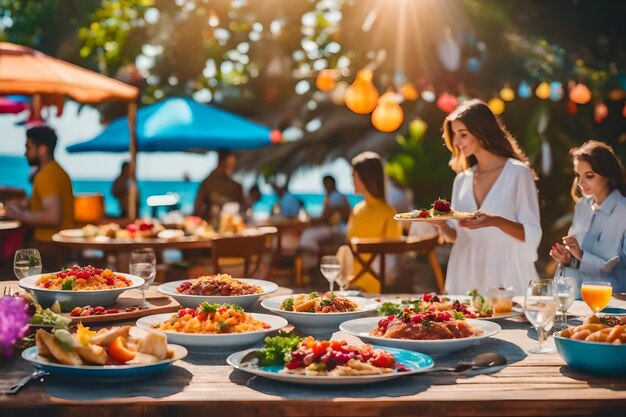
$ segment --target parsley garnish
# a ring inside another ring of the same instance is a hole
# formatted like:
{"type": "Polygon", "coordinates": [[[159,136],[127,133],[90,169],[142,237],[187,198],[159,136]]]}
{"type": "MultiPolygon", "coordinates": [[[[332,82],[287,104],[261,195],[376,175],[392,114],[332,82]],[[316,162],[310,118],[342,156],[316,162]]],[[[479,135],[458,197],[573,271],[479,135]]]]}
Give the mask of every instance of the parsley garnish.
{"type": "Polygon", "coordinates": [[[62,282],[61,289],[62,290],[70,291],[73,289],[74,281],[73,279],[66,279],[62,282]]]}
{"type": "Polygon", "coordinates": [[[258,352],[259,360],[260,366],[281,365],[285,363],[290,359],[292,351],[297,348],[302,340],[302,338],[292,333],[282,332],[281,330],[277,336],[265,338],[265,347],[258,352]]]}
{"type": "Polygon", "coordinates": [[[281,310],[286,311],[293,311],[294,309],[293,307],[294,299],[290,297],[283,300],[283,301],[281,304],[281,310]]]}

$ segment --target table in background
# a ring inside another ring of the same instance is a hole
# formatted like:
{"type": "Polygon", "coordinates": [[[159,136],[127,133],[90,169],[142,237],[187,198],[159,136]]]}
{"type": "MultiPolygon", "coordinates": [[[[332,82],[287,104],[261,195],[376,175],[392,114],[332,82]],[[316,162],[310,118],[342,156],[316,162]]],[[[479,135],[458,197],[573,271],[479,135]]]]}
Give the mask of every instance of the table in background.
{"type": "MultiPolygon", "coordinates": [[[[225,356],[204,356],[192,354],[175,364],[170,371],[143,381],[108,385],[70,383],[57,378],[48,377],[44,383],[31,383],[17,395],[0,397],[0,414],[4,417],[33,415],[42,416],[177,416],[210,415],[235,417],[268,416],[441,416],[449,415],[468,416],[503,416],[622,415],[626,402],[626,379],[595,376],[581,373],[567,367],[558,354],[534,355],[524,353],[536,344],[533,331],[528,323],[510,320],[500,320],[503,330],[499,334],[475,347],[436,360],[437,365],[448,366],[460,360],[467,360],[479,353],[494,351],[505,355],[510,364],[499,372],[464,377],[444,373],[415,375],[370,385],[324,387],[283,383],[249,375],[225,364],[225,356]]],[[[32,365],[16,356],[11,360],[0,360],[0,389],[4,389],[32,371],[32,365]]],[[[569,311],[578,314],[589,314],[588,306],[577,300],[569,311]]],[[[626,308],[626,302],[612,298],[610,306],[626,308]]]]}

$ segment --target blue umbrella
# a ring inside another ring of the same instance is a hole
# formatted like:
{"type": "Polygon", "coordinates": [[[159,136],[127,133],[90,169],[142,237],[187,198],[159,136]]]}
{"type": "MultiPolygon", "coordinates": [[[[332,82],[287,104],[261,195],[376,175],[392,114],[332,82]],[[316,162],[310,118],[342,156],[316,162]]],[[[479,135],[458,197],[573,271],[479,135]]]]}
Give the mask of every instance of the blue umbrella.
{"type": "MultiPolygon", "coordinates": [[[[253,149],[269,146],[272,142],[271,138],[277,139],[280,133],[236,115],[212,106],[201,104],[189,98],[170,98],[139,109],[137,116],[137,130],[138,152],[158,152],[193,151],[253,149]]],[[[123,117],[113,121],[96,137],[84,142],[70,145],[66,148],[68,152],[129,152],[129,130],[127,118],[123,117]]]]}

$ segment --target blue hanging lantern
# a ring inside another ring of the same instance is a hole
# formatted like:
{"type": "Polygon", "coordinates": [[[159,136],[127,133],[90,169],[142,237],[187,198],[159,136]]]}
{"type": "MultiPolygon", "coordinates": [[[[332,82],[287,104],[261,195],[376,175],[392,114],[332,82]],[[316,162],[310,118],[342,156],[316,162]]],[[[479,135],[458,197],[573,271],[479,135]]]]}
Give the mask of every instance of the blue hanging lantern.
{"type": "Polygon", "coordinates": [[[532,96],[533,94],[532,90],[530,86],[527,82],[523,81],[519,86],[518,91],[518,96],[522,98],[528,98],[532,96]]]}
{"type": "Polygon", "coordinates": [[[550,99],[555,102],[561,100],[561,97],[562,99],[564,93],[562,85],[559,81],[554,81],[550,83],[550,99]]]}

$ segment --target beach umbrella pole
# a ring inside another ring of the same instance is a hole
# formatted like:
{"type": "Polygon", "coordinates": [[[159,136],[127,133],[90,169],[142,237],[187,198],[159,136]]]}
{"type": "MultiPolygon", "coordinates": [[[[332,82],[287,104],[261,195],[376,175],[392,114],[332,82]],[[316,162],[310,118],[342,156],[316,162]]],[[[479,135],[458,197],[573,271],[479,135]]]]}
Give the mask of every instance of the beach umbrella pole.
{"type": "Polygon", "coordinates": [[[138,195],[136,175],[137,143],[136,127],[137,105],[135,101],[130,101],[128,108],[128,117],[130,140],[129,139],[130,162],[129,196],[128,203],[129,204],[128,211],[130,219],[134,220],[138,217],[137,208],[137,203],[138,195]]]}

